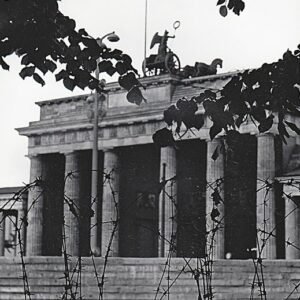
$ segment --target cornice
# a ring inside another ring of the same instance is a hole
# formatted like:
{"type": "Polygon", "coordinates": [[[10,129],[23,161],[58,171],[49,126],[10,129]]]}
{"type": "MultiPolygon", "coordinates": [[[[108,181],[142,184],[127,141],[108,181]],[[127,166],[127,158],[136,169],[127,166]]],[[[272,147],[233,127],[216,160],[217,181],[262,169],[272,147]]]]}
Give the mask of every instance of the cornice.
{"type": "Polygon", "coordinates": [[[220,80],[224,80],[232,77],[239,74],[240,73],[244,71],[234,71],[232,72],[222,73],[214,75],[203,76],[190,78],[186,79],[182,79],[180,82],[180,84],[185,85],[185,86],[192,85],[196,83],[210,82],[220,80]]]}
{"type": "MultiPolygon", "coordinates": [[[[138,78],[144,88],[149,87],[155,87],[168,84],[189,86],[195,83],[202,83],[206,81],[210,82],[215,81],[222,79],[226,79],[235,76],[242,71],[236,71],[234,72],[220,73],[220,74],[205,76],[197,77],[186,79],[182,79],[178,76],[176,76],[169,74],[148,77],[138,78]]],[[[83,94],[81,95],[59,98],[44,100],[35,102],[35,104],[41,107],[47,105],[59,104],[60,103],[76,102],[84,100],[90,95],[88,94],[83,94]]],[[[119,84],[118,82],[107,83],[105,90],[106,93],[112,93],[114,94],[120,92],[126,92],[119,84]]]]}
{"type": "MultiPolygon", "coordinates": [[[[37,135],[59,132],[73,131],[77,131],[89,129],[93,129],[93,124],[87,120],[83,120],[79,123],[76,119],[75,121],[69,121],[57,123],[53,122],[52,123],[39,121],[31,123],[29,127],[16,128],[20,135],[28,136],[37,135]]],[[[156,114],[137,116],[135,115],[130,117],[119,119],[111,118],[105,119],[98,124],[98,128],[115,127],[124,125],[139,124],[159,121],[163,120],[163,116],[162,112],[156,114]]]]}

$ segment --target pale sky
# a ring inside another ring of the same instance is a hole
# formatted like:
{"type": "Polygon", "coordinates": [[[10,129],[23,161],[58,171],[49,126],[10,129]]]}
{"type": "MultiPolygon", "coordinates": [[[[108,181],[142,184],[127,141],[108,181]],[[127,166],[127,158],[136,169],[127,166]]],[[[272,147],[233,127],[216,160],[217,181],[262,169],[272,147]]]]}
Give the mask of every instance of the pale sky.
{"type": "MultiPolygon", "coordinates": [[[[223,72],[241,69],[258,67],[265,62],[273,62],[280,58],[287,49],[295,50],[300,41],[300,0],[245,0],[246,8],[239,17],[231,13],[225,18],[221,17],[216,6],[217,0],[148,0],[148,23],[147,44],[149,49],[149,44],[155,32],[163,33],[166,28],[170,34],[174,34],[173,23],[178,20],[182,23],[176,34],[176,39],[170,40],[169,47],[179,56],[182,67],[187,64],[194,65],[195,61],[210,63],[215,58],[223,59],[223,72]]],[[[0,187],[21,185],[29,181],[29,159],[25,157],[27,150],[27,138],[19,136],[14,128],[28,126],[30,121],[39,120],[39,109],[33,102],[79,94],[84,92],[76,88],[73,93],[65,89],[60,82],[56,83],[51,74],[46,77],[46,86],[42,87],[30,78],[23,80],[17,75],[21,69],[18,57],[12,57],[7,60],[11,68],[9,72],[0,69],[0,187]]],[[[145,0],[62,0],[60,4],[61,10],[66,14],[75,19],[78,28],[85,28],[91,35],[98,37],[114,30],[120,36],[120,41],[109,46],[114,46],[129,54],[133,59],[134,66],[140,71],[144,53],[144,22],[145,0]]],[[[147,50],[147,55],[155,53],[156,49],[147,50]]]]}

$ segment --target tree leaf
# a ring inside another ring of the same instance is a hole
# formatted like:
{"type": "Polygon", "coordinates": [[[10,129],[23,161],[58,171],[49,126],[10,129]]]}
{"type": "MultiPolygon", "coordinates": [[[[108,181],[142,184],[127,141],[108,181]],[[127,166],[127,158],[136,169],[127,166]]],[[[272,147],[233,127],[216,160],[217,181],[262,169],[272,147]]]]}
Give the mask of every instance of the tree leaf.
{"type": "Polygon", "coordinates": [[[28,65],[30,62],[30,58],[28,54],[27,54],[23,56],[21,60],[21,64],[26,65],[28,65]]]}
{"type": "Polygon", "coordinates": [[[101,61],[98,65],[99,70],[100,74],[102,72],[106,72],[108,69],[112,67],[112,62],[108,60],[105,60],[101,61]]]}
{"type": "Polygon", "coordinates": [[[228,13],[227,7],[224,5],[222,5],[219,10],[220,15],[224,17],[226,17],[228,13]]]}
{"type": "Polygon", "coordinates": [[[164,110],[164,120],[167,124],[167,125],[171,126],[173,122],[178,120],[179,110],[174,106],[176,105],[172,105],[166,110],[164,110]]]}
{"type": "Polygon", "coordinates": [[[55,63],[50,60],[46,59],[45,61],[45,65],[50,72],[51,70],[52,74],[56,69],[57,67],[55,63]]]}
{"type": "Polygon", "coordinates": [[[4,61],[2,57],[0,57],[0,64],[4,70],[9,70],[9,65],[4,61]]]}
{"type": "Polygon", "coordinates": [[[89,89],[93,90],[98,88],[99,86],[99,81],[95,79],[92,79],[89,83],[88,85],[89,89]]]}
{"type": "Polygon", "coordinates": [[[44,80],[40,77],[41,76],[36,73],[34,73],[33,76],[34,80],[39,83],[43,86],[45,85],[45,84],[44,80]]]}
{"type": "Polygon", "coordinates": [[[121,55],[125,68],[126,66],[127,70],[130,70],[131,68],[132,60],[130,56],[126,54],[122,54],[122,57],[121,55]]]}
{"type": "Polygon", "coordinates": [[[89,38],[82,38],[82,40],[81,40],[83,44],[87,47],[89,52],[95,54],[100,52],[100,48],[96,40],[89,38]]]}
{"type": "Polygon", "coordinates": [[[70,79],[69,77],[65,77],[63,80],[63,83],[66,88],[72,91],[73,91],[75,87],[75,83],[74,80],[70,79]]]}
{"type": "Polygon", "coordinates": [[[115,67],[118,73],[121,75],[125,74],[127,71],[127,69],[125,65],[123,64],[125,63],[119,62],[118,61],[115,67]]]}
{"type": "Polygon", "coordinates": [[[292,130],[298,134],[299,136],[300,134],[300,129],[293,123],[286,121],[285,122],[290,128],[292,130]]]}
{"type": "Polygon", "coordinates": [[[64,70],[62,70],[57,74],[55,75],[56,79],[56,81],[60,81],[60,80],[65,78],[68,77],[68,73],[64,70]]]}
{"type": "Polygon", "coordinates": [[[20,71],[19,75],[20,75],[22,79],[24,79],[29,76],[33,76],[33,75],[35,71],[35,67],[33,66],[29,66],[31,67],[25,67],[20,71]]]}
{"type": "Polygon", "coordinates": [[[88,36],[88,34],[85,29],[82,28],[78,30],[78,33],[83,36],[88,36]]]}
{"type": "Polygon", "coordinates": [[[118,49],[115,49],[111,51],[105,50],[107,51],[103,53],[102,56],[103,59],[110,59],[112,58],[117,60],[121,60],[122,58],[122,51],[118,49]]]}
{"type": "Polygon", "coordinates": [[[250,113],[254,118],[256,120],[259,122],[260,122],[265,119],[266,119],[266,113],[264,108],[256,106],[257,107],[254,107],[250,113]]]}
{"type": "Polygon", "coordinates": [[[239,128],[244,121],[245,115],[242,115],[238,116],[238,117],[235,121],[235,125],[239,128]]]}
{"type": "Polygon", "coordinates": [[[204,116],[201,114],[193,114],[192,118],[191,119],[191,128],[197,128],[195,129],[199,130],[203,127],[204,123],[204,116]]]}
{"type": "Polygon", "coordinates": [[[111,76],[113,76],[115,74],[116,70],[116,69],[112,64],[111,67],[106,70],[106,73],[111,76]]]}
{"type": "Polygon", "coordinates": [[[239,15],[241,11],[243,11],[245,7],[245,3],[241,0],[236,0],[233,8],[233,12],[238,15],[239,15]]]}
{"type": "Polygon", "coordinates": [[[228,9],[232,9],[234,6],[236,2],[236,0],[229,0],[228,5],[228,9]]]}
{"type": "Polygon", "coordinates": [[[220,5],[226,2],[226,0],[218,0],[217,5],[220,5]]]}
{"type": "Polygon", "coordinates": [[[273,125],[273,121],[274,115],[270,115],[269,117],[261,121],[258,127],[259,132],[265,132],[269,130],[272,126],[273,125]]]}
{"type": "Polygon", "coordinates": [[[220,151],[219,147],[220,146],[217,146],[214,151],[211,157],[214,161],[219,157],[220,152],[219,149],[220,151]]]}
{"type": "Polygon", "coordinates": [[[172,132],[172,131],[166,128],[164,128],[155,132],[152,137],[155,144],[160,147],[174,146],[175,142],[172,132]]]}
{"type": "Polygon", "coordinates": [[[43,62],[39,63],[35,63],[35,65],[44,75],[48,72],[48,68],[46,66],[43,62]]]}
{"type": "Polygon", "coordinates": [[[146,101],[146,100],[143,96],[141,91],[138,86],[133,86],[127,94],[127,99],[130,103],[134,103],[138,105],[140,105],[144,99],[145,103],[146,101]]]}
{"type": "Polygon", "coordinates": [[[286,129],[284,124],[282,123],[284,122],[279,122],[278,125],[278,130],[280,136],[281,134],[284,138],[285,135],[288,139],[290,136],[286,129]]]}
{"type": "Polygon", "coordinates": [[[96,70],[97,66],[97,64],[96,60],[92,59],[87,59],[89,60],[84,60],[83,63],[84,69],[88,71],[90,73],[96,70]]]}
{"type": "Polygon", "coordinates": [[[222,127],[214,123],[212,127],[211,127],[209,132],[211,140],[213,140],[217,134],[218,134],[222,131],[222,127]]]}
{"type": "Polygon", "coordinates": [[[205,93],[200,93],[200,95],[195,97],[194,98],[197,103],[200,104],[205,100],[208,98],[206,97],[205,93]]]}
{"type": "Polygon", "coordinates": [[[119,79],[118,81],[121,87],[128,91],[133,87],[135,86],[139,86],[140,84],[138,80],[137,81],[135,74],[133,72],[129,72],[124,75],[119,77],[119,79]]]}

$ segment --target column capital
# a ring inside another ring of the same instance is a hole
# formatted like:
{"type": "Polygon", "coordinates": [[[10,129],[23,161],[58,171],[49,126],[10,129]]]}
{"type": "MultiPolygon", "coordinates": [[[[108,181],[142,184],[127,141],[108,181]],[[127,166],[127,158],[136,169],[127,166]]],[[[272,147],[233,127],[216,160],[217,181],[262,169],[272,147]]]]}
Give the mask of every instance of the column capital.
{"type": "Polygon", "coordinates": [[[60,154],[62,154],[66,156],[71,155],[78,154],[79,151],[77,150],[67,150],[65,151],[60,151],[60,154]]]}
{"type": "Polygon", "coordinates": [[[269,136],[273,137],[277,134],[274,132],[266,131],[268,132],[256,133],[257,138],[258,137],[265,137],[269,136]]]}
{"type": "Polygon", "coordinates": [[[107,152],[113,152],[117,151],[116,148],[117,147],[106,147],[102,149],[101,149],[104,153],[107,152]]]}
{"type": "Polygon", "coordinates": [[[209,137],[204,138],[205,141],[207,142],[211,142],[223,140],[225,139],[226,135],[218,135],[212,139],[209,137]]]}

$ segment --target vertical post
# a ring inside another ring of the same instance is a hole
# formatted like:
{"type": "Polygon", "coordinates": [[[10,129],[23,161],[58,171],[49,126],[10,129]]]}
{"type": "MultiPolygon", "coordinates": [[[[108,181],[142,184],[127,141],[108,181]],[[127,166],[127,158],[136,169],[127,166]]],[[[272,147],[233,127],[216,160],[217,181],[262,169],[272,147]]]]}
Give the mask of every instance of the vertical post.
{"type": "Polygon", "coordinates": [[[222,145],[222,138],[216,138],[213,140],[207,142],[207,182],[206,205],[206,223],[208,235],[207,239],[208,247],[212,241],[211,239],[213,238],[214,243],[212,259],[224,259],[225,255],[225,237],[224,206],[223,202],[216,206],[216,205],[213,201],[212,195],[216,187],[221,198],[224,202],[224,155],[220,150],[218,157],[214,160],[212,157],[214,151],[218,151],[222,145]],[[211,213],[213,208],[217,208],[220,214],[218,218],[221,222],[221,224],[216,224],[211,218],[211,213]],[[216,231],[213,230],[218,226],[216,231]]]}
{"type": "Polygon", "coordinates": [[[117,153],[113,150],[106,150],[104,153],[104,162],[103,195],[102,220],[102,239],[101,256],[105,256],[107,253],[109,245],[110,247],[108,255],[115,257],[119,255],[119,238],[118,229],[119,199],[119,158],[117,153]]]}
{"type": "Polygon", "coordinates": [[[176,254],[176,236],[177,224],[176,215],[177,193],[177,183],[176,179],[171,180],[176,174],[177,167],[176,154],[176,150],[172,147],[162,147],[161,150],[161,159],[160,178],[165,178],[165,182],[164,189],[160,195],[160,200],[161,204],[159,214],[159,231],[164,234],[159,240],[159,250],[158,252],[160,256],[167,257],[170,251],[174,254],[176,254]]]}
{"type": "Polygon", "coordinates": [[[30,189],[28,195],[28,219],[26,252],[27,256],[42,256],[43,225],[43,220],[44,192],[42,186],[42,181],[45,178],[42,178],[43,172],[43,163],[42,158],[39,154],[39,156],[34,156],[30,158],[30,183],[33,183],[36,179],[40,179],[35,186],[30,189]]]}
{"type": "Polygon", "coordinates": [[[65,199],[64,203],[65,233],[65,243],[67,254],[74,256],[78,256],[80,253],[80,237],[79,233],[80,223],[79,197],[80,193],[79,170],[79,158],[77,152],[65,153],[65,174],[66,178],[65,183],[65,199]]]}
{"type": "Polygon", "coordinates": [[[4,249],[5,237],[5,221],[4,212],[2,211],[0,211],[0,256],[4,256],[4,252],[5,248],[4,249]]]}
{"type": "Polygon", "coordinates": [[[98,218],[98,198],[99,200],[98,193],[98,121],[99,117],[98,110],[99,103],[98,98],[99,98],[97,93],[95,93],[94,98],[94,109],[93,132],[93,138],[92,159],[92,163],[91,186],[91,207],[94,212],[94,214],[91,219],[91,250],[94,255],[98,256],[100,253],[100,245],[99,230],[100,226],[98,218]]]}
{"type": "MultiPolygon", "coordinates": [[[[101,101],[100,108],[101,118],[105,115],[104,103],[106,100],[105,94],[101,93],[99,95],[96,88],[94,95],[94,109],[93,132],[93,137],[92,160],[92,165],[91,188],[91,198],[92,210],[94,211],[94,215],[91,219],[91,239],[90,244],[91,248],[91,252],[96,256],[100,255],[101,249],[99,233],[101,229],[98,218],[99,213],[98,212],[99,201],[98,192],[98,133],[99,111],[99,101],[101,101]]],[[[106,37],[110,41],[115,42],[119,40],[119,38],[114,31],[105,35],[101,38],[97,38],[98,46],[102,48],[107,48],[103,42],[106,37]]],[[[99,81],[99,76],[100,72],[99,69],[100,57],[97,60],[97,67],[95,71],[95,76],[99,81]]],[[[99,86],[105,87],[103,82],[99,86]]]]}
{"type": "Polygon", "coordinates": [[[145,0],[145,26],[144,31],[145,29],[144,36],[144,53],[143,70],[147,69],[146,68],[146,64],[147,42],[147,25],[148,9],[148,4],[147,0],[145,0]]]}
{"type": "Polygon", "coordinates": [[[276,259],[276,238],[275,207],[275,191],[273,186],[275,175],[275,143],[273,134],[266,133],[268,134],[259,134],[257,137],[257,213],[258,249],[261,253],[261,258],[276,259]]]}

